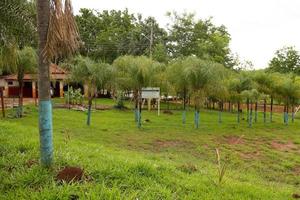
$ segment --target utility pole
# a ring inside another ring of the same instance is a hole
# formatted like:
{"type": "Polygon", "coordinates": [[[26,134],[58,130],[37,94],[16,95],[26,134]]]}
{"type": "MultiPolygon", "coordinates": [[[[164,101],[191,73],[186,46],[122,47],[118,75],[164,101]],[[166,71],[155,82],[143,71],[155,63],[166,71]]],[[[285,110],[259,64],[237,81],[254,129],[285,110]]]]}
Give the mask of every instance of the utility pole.
{"type": "Polygon", "coordinates": [[[152,58],[152,53],[153,39],[153,22],[151,22],[150,38],[149,53],[149,57],[152,58]]]}

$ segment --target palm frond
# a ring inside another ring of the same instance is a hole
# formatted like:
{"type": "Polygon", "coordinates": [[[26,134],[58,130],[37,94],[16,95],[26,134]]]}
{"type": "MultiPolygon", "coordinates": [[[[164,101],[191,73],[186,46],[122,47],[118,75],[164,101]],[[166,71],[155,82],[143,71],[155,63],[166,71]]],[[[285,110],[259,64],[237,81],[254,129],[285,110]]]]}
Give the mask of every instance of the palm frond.
{"type": "Polygon", "coordinates": [[[47,36],[47,41],[45,47],[43,51],[43,55],[44,59],[50,61],[62,57],[67,57],[76,52],[80,45],[80,39],[77,26],[75,20],[70,0],[65,0],[63,5],[62,0],[51,0],[49,25],[47,36]]]}

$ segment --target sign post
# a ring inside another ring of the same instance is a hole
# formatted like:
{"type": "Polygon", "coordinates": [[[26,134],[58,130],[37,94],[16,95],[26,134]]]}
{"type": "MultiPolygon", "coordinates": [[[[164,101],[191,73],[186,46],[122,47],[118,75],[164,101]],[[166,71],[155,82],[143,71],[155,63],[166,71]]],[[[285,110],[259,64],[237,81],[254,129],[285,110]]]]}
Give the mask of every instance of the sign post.
{"type": "Polygon", "coordinates": [[[142,88],[142,97],[143,99],[147,99],[148,103],[148,109],[150,112],[151,108],[151,99],[156,99],[157,101],[158,117],[160,114],[160,88],[156,87],[149,87],[145,88],[142,88]]]}

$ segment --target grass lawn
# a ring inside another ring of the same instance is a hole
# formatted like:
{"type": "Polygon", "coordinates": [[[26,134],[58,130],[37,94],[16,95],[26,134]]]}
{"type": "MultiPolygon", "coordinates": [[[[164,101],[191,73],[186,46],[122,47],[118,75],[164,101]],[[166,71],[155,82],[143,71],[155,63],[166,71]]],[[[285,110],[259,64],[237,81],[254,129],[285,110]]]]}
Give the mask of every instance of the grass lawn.
{"type": "MultiPolygon", "coordinates": [[[[239,126],[236,122],[236,115],[231,113],[223,113],[223,124],[218,124],[218,113],[214,111],[204,111],[200,113],[201,122],[198,131],[193,126],[193,111],[188,112],[186,125],[181,124],[182,113],[178,110],[170,114],[162,114],[158,117],[155,111],[143,111],[142,115],[143,121],[143,128],[139,130],[134,122],[134,115],[131,110],[123,111],[114,110],[96,111],[92,113],[91,126],[86,126],[86,112],[61,109],[54,109],[53,114],[54,136],[54,166],[50,169],[44,169],[37,162],[39,157],[38,113],[36,106],[26,106],[26,116],[21,119],[10,119],[0,120],[0,199],[154,199],[253,199],[280,200],[293,199],[292,195],[300,192],[300,123],[299,119],[287,126],[282,123],[282,114],[274,114],[274,123],[262,123],[262,113],[259,113],[258,122],[253,124],[253,128],[248,128],[244,119],[239,126]],[[76,166],[84,168],[86,179],[81,182],[73,183],[57,183],[55,179],[58,171],[66,166],[76,166]],[[223,181],[219,183],[218,168],[215,151],[217,147],[221,155],[221,165],[226,164],[226,169],[223,181]]],[[[98,100],[98,104],[112,105],[111,100],[98,100]]]]}

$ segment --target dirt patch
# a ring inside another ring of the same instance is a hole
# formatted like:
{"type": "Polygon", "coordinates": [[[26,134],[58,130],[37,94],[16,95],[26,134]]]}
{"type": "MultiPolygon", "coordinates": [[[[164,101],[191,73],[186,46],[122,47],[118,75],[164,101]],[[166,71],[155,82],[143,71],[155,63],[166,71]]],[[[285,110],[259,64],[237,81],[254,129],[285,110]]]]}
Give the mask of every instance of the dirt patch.
{"type": "Polygon", "coordinates": [[[291,196],[295,199],[300,199],[300,194],[297,194],[295,193],[291,196]]]}
{"type": "Polygon", "coordinates": [[[169,110],[164,110],[163,113],[166,114],[173,115],[173,112],[169,110]]]}
{"type": "Polygon", "coordinates": [[[176,168],[183,172],[190,174],[194,173],[194,172],[198,171],[198,170],[197,166],[191,163],[186,163],[176,168]]]}
{"type": "Polygon", "coordinates": [[[153,145],[156,150],[160,150],[163,149],[176,147],[177,148],[186,148],[184,147],[190,148],[195,146],[195,144],[189,141],[181,140],[155,140],[153,143],[153,145]]]}
{"type": "Polygon", "coordinates": [[[56,177],[56,180],[59,182],[68,182],[66,183],[74,182],[78,182],[82,180],[84,176],[84,172],[83,169],[76,167],[66,167],[60,171],[59,172],[56,177]]]}
{"type": "Polygon", "coordinates": [[[33,159],[30,160],[29,159],[26,163],[26,165],[29,169],[30,168],[34,165],[38,164],[38,161],[33,159]]]}
{"type": "Polygon", "coordinates": [[[243,144],[245,143],[244,138],[243,140],[244,135],[242,135],[238,137],[236,136],[227,136],[225,137],[226,143],[232,145],[243,144]]]}
{"type": "MultiPolygon", "coordinates": [[[[80,111],[85,111],[89,108],[88,107],[87,105],[70,105],[70,106],[67,104],[54,104],[54,108],[71,109],[71,110],[80,111]]],[[[111,106],[105,105],[98,105],[97,104],[96,109],[94,105],[92,105],[92,109],[101,110],[111,110],[112,108],[111,106]]]]}
{"type": "Polygon", "coordinates": [[[259,151],[256,151],[252,152],[245,152],[247,153],[240,152],[239,154],[242,159],[244,159],[251,160],[256,159],[260,156],[260,152],[259,151]]]}
{"type": "Polygon", "coordinates": [[[294,174],[298,176],[300,176],[300,165],[298,165],[294,167],[293,170],[294,174]]]}
{"type": "Polygon", "coordinates": [[[295,144],[291,141],[289,141],[285,143],[277,141],[272,141],[271,146],[273,148],[280,151],[288,151],[297,150],[298,148],[296,144],[295,144]]]}

